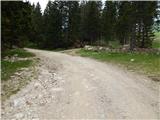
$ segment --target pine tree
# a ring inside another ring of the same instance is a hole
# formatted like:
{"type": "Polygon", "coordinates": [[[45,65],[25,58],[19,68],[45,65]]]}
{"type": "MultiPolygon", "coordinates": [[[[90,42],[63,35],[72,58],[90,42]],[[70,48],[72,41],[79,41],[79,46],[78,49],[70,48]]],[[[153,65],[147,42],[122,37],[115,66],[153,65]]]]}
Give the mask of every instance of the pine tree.
{"type": "Polygon", "coordinates": [[[49,1],[46,8],[44,12],[44,21],[45,27],[44,31],[45,31],[44,35],[45,35],[44,47],[50,49],[56,48],[60,47],[61,43],[61,38],[62,22],[61,13],[58,7],[57,1],[51,2],[53,1],[49,1]]]}
{"type": "Polygon", "coordinates": [[[69,46],[73,46],[77,43],[75,42],[79,43],[79,34],[80,28],[79,30],[80,24],[80,12],[79,5],[78,1],[69,1],[68,6],[69,7],[68,14],[68,40],[69,46]]]}
{"type": "Polygon", "coordinates": [[[150,2],[138,1],[140,2],[131,2],[123,1],[125,2],[120,2],[119,7],[119,14],[117,28],[117,35],[120,42],[122,44],[130,43],[130,49],[132,50],[136,47],[143,47],[141,48],[147,47],[151,47],[151,45],[153,38],[153,32],[152,28],[154,23],[154,19],[156,15],[157,3],[156,1],[150,2]]]}
{"type": "Polygon", "coordinates": [[[106,1],[105,4],[105,6],[103,10],[102,17],[102,30],[104,38],[106,42],[111,41],[116,39],[116,34],[114,33],[116,33],[115,29],[117,21],[117,9],[116,5],[117,7],[117,2],[113,1],[106,1]]]}
{"type": "Polygon", "coordinates": [[[23,2],[21,1],[17,2],[13,2],[3,1],[1,7],[2,5],[2,22],[1,20],[2,28],[2,49],[8,48],[12,48],[14,46],[23,47],[28,40],[29,40],[37,44],[38,47],[42,47],[48,49],[52,49],[61,47],[65,48],[74,47],[83,42],[83,44],[96,44],[96,42],[102,39],[101,37],[103,36],[107,42],[111,40],[118,40],[122,45],[126,44],[130,44],[130,49],[132,50],[136,47],[140,47],[145,48],[151,47],[154,38],[153,29],[153,25],[155,25],[155,18],[157,15],[157,1],[148,2],[123,1],[118,2],[112,1],[106,1],[104,8],[102,12],[102,1],[61,1],[55,0],[57,1],[49,1],[43,15],[42,16],[40,5],[38,2],[36,6],[35,5],[31,6],[28,2],[23,2]]]}
{"type": "Polygon", "coordinates": [[[34,36],[33,40],[34,38],[33,42],[38,46],[36,47],[40,47],[42,43],[41,43],[43,40],[43,21],[42,17],[41,8],[39,3],[39,1],[35,7],[33,4],[32,15],[32,22],[33,28],[34,36]]]}
{"type": "Polygon", "coordinates": [[[101,15],[100,13],[101,9],[101,2],[97,1],[99,2],[95,1],[90,1],[86,3],[85,7],[86,13],[84,15],[84,19],[83,23],[84,21],[83,25],[84,23],[83,27],[84,39],[87,43],[92,44],[96,42],[96,41],[100,39],[101,33],[101,26],[100,22],[101,18],[100,19],[101,15]]]}
{"type": "Polygon", "coordinates": [[[2,10],[2,49],[11,48],[14,46],[23,47],[28,39],[29,39],[29,34],[31,30],[31,5],[27,2],[18,1],[14,2],[8,1],[3,1],[1,2],[2,10]]]}
{"type": "Polygon", "coordinates": [[[87,16],[86,17],[86,12],[87,8],[86,1],[82,1],[80,4],[80,31],[79,35],[80,33],[80,38],[83,45],[84,45],[85,42],[87,37],[85,36],[87,36],[86,33],[85,24],[85,20],[87,16]]]}
{"type": "Polygon", "coordinates": [[[125,1],[121,1],[120,3],[119,1],[118,10],[118,18],[116,28],[116,35],[118,39],[122,45],[129,43],[129,40],[131,32],[131,24],[132,26],[131,22],[134,17],[133,15],[132,17],[130,13],[132,12],[131,2],[125,1]]]}
{"type": "Polygon", "coordinates": [[[149,2],[145,1],[145,3],[144,1],[142,5],[142,2],[137,2],[136,5],[138,6],[137,9],[138,13],[136,13],[140,16],[137,19],[141,20],[140,21],[139,23],[141,27],[141,30],[138,31],[141,33],[141,37],[140,37],[141,39],[139,40],[140,42],[139,46],[143,48],[150,47],[151,47],[153,39],[154,34],[153,33],[152,27],[154,23],[154,19],[157,14],[157,2],[155,1],[149,2]],[[141,4],[141,8],[140,6],[141,4]]]}

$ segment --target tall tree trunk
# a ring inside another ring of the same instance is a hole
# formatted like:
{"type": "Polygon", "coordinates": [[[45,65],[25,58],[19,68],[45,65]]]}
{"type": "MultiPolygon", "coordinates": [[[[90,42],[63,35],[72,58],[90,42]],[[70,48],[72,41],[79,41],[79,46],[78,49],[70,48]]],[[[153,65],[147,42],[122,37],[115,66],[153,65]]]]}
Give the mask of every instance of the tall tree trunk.
{"type": "Polygon", "coordinates": [[[141,47],[142,48],[144,48],[145,40],[145,28],[143,24],[142,38],[141,47]]]}
{"type": "Polygon", "coordinates": [[[130,50],[133,51],[136,45],[136,38],[135,40],[136,33],[135,28],[136,30],[136,25],[134,24],[132,28],[131,36],[130,43],[130,50]]]}
{"type": "Polygon", "coordinates": [[[141,34],[141,21],[139,21],[138,25],[139,23],[138,30],[138,34],[137,39],[138,37],[137,42],[137,46],[141,46],[138,44],[140,44],[141,34]]]}

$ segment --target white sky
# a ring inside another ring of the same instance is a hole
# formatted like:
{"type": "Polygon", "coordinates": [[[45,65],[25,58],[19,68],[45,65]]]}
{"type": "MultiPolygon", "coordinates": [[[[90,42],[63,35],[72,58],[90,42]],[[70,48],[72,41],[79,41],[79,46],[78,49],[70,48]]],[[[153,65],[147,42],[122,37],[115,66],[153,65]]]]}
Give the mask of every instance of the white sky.
{"type": "MultiPolygon", "coordinates": [[[[43,12],[49,0],[26,0],[28,1],[33,4],[34,3],[36,5],[38,1],[40,3],[42,12],[43,12]]],[[[50,0],[52,1],[54,0],[50,0]]],[[[25,1],[25,0],[24,0],[24,1],[25,1]]]]}
{"type": "MultiPolygon", "coordinates": [[[[44,12],[44,8],[45,9],[47,4],[49,0],[22,0],[24,1],[28,1],[33,4],[34,3],[36,5],[38,1],[40,4],[42,12],[44,12]]],[[[105,0],[102,0],[103,3],[105,0]]],[[[55,0],[50,0],[53,1],[55,0]]],[[[75,1],[76,1],[77,0],[75,0],[75,1]]]]}

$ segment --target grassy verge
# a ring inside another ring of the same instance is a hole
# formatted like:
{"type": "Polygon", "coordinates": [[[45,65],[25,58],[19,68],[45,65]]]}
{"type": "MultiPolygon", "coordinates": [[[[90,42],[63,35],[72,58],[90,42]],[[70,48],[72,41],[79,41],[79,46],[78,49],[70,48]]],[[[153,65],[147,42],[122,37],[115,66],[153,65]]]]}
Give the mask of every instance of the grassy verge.
{"type": "Polygon", "coordinates": [[[2,60],[1,63],[1,67],[2,73],[1,80],[4,81],[8,80],[10,77],[11,76],[18,70],[21,68],[27,67],[31,65],[32,63],[32,61],[31,60],[17,61],[13,62],[7,61],[2,60]]]}
{"type": "Polygon", "coordinates": [[[28,52],[27,51],[23,49],[17,48],[18,49],[7,50],[3,52],[2,53],[2,57],[8,56],[9,57],[16,55],[17,55],[17,57],[25,58],[28,57],[32,57],[36,56],[32,53],[28,52]]]}
{"type": "Polygon", "coordinates": [[[155,35],[155,40],[153,42],[152,47],[155,48],[160,48],[160,32],[156,32],[155,35]]]}
{"type": "MultiPolygon", "coordinates": [[[[29,60],[15,61],[13,62],[5,60],[2,59],[1,62],[2,75],[1,77],[2,81],[8,80],[10,77],[11,76],[18,70],[21,68],[27,67],[31,65],[32,61],[33,60],[29,60]]],[[[11,57],[15,55],[18,57],[23,58],[31,57],[35,56],[34,54],[27,51],[23,49],[17,48],[19,49],[15,49],[7,50],[3,52],[2,53],[2,58],[6,56],[11,57]]]]}
{"type": "Polygon", "coordinates": [[[36,75],[34,65],[36,61],[32,60],[25,60],[23,61],[16,61],[14,62],[2,61],[2,74],[1,78],[2,76],[1,87],[2,87],[1,91],[1,95],[2,103],[12,95],[17,93],[20,89],[27,85],[32,79],[36,75]],[[24,71],[19,69],[22,68],[26,68],[24,67],[29,67],[29,68],[25,69],[24,71]],[[15,72],[19,74],[14,74],[15,72]],[[30,67],[29,66],[32,66],[30,67]],[[12,76],[14,77],[11,77],[12,76]]]}
{"type": "Polygon", "coordinates": [[[14,61],[14,60],[11,61],[10,59],[14,56],[18,58],[23,58],[34,57],[35,55],[23,49],[11,49],[13,50],[2,51],[1,69],[1,80],[2,94],[1,92],[2,102],[3,102],[13,94],[17,93],[17,92],[31,80],[30,76],[31,76],[32,71],[28,71],[31,72],[31,73],[25,74],[18,76],[20,75],[15,75],[16,72],[23,72],[18,70],[22,69],[20,68],[25,68],[30,66],[33,65],[34,65],[34,60],[30,59],[18,60],[18,59],[14,61]],[[8,56],[8,59],[2,59],[6,56],[8,56]],[[13,78],[10,77],[13,76],[13,78]]]}
{"type": "Polygon", "coordinates": [[[117,53],[109,52],[99,52],[89,51],[82,49],[79,52],[78,50],[78,54],[82,55],[81,56],[94,58],[102,61],[106,61],[123,65],[127,67],[129,69],[134,70],[139,72],[144,73],[150,76],[156,76],[157,79],[157,76],[160,76],[160,72],[159,74],[160,68],[160,55],[153,53],[127,53],[115,52],[117,53]]]}

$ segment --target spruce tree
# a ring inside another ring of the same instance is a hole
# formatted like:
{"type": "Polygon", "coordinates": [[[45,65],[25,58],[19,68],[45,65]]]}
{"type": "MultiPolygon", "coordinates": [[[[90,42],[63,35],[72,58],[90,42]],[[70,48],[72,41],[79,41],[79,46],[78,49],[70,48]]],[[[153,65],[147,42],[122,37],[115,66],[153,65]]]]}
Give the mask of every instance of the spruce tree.
{"type": "Polygon", "coordinates": [[[80,12],[79,5],[78,1],[69,1],[68,8],[69,6],[68,17],[68,40],[69,46],[73,46],[76,45],[76,42],[79,43],[79,39],[80,23],[80,12]]]}
{"type": "Polygon", "coordinates": [[[61,43],[61,38],[62,22],[61,15],[60,11],[58,7],[57,1],[51,2],[53,1],[49,1],[46,8],[44,12],[44,21],[45,29],[44,27],[45,34],[44,32],[45,37],[44,44],[44,48],[51,49],[57,48],[60,47],[61,43]]]}
{"type": "Polygon", "coordinates": [[[131,2],[125,1],[121,1],[120,3],[119,1],[118,8],[118,18],[116,26],[116,33],[117,39],[121,42],[119,43],[123,45],[129,43],[129,41],[131,33],[131,28],[132,24],[131,22],[134,17],[135,16],[131,16],[132,11],[131,2]]]}
{"type": "Polygon", "coordinates": [[[115,29],[117,20],[117,6],[116,8],[117,3],[114,1],[106,1],[105,4],[105,6],[103,10],[102,17],[102,30],[104,38],[106,42],[111,41],[116,39],[116,33],[115,29]]]}
{"type": "Polygon", "coordinates": [[[136,33],[137,45],[137,46],[142,48],[151,47],[154,35],[153,33],[153,29],[152,29],[154,24],[154,20],[157,15],[157,3],[156,1],[152,1],[150,2],[146,1],[144,2],[140,1],[138,2],[133,2],[134,7],[135,5],[136,13],[136,19],[135,17],[136,21],[137,29],[136,33]]]}
{"type": "Polygon", "coordinates": [[[14,46],[23,47],[30,38],[29,37],[31,30],[31,5],[27,2],[18,1],[14,2],[8,1],[3,1],[1,2],[2,12],[2,23],[1,21],[2,29],[2,49],[11,48],[14,46]]]}
{"type": "Polygon", "coordinates": [[[43,21],[41,9],[39,2],[38,2],[36,6],[33,5],[32,14],[32,22],[33,28],[34,36],[33,40],[34,38],[33,42],[38,46],[36,47],[41,47],[42,45],[41,46],[43,39],[43,21]]]}
{"type": "Polygon", "coordinates": [[[101,2],[97,1],[91,1],[87,2],[85,7],[87,8],[85,8],[86,12],[84,18],[84,24],[83,22],[84,26],[83,30],[84,34],[84,38],[87,43],[92,44],[96,42],[96,41],[100,39],[101,33],[101,23],[100,25],[101,15],[100,13],[101,9],[101,2]]]}

